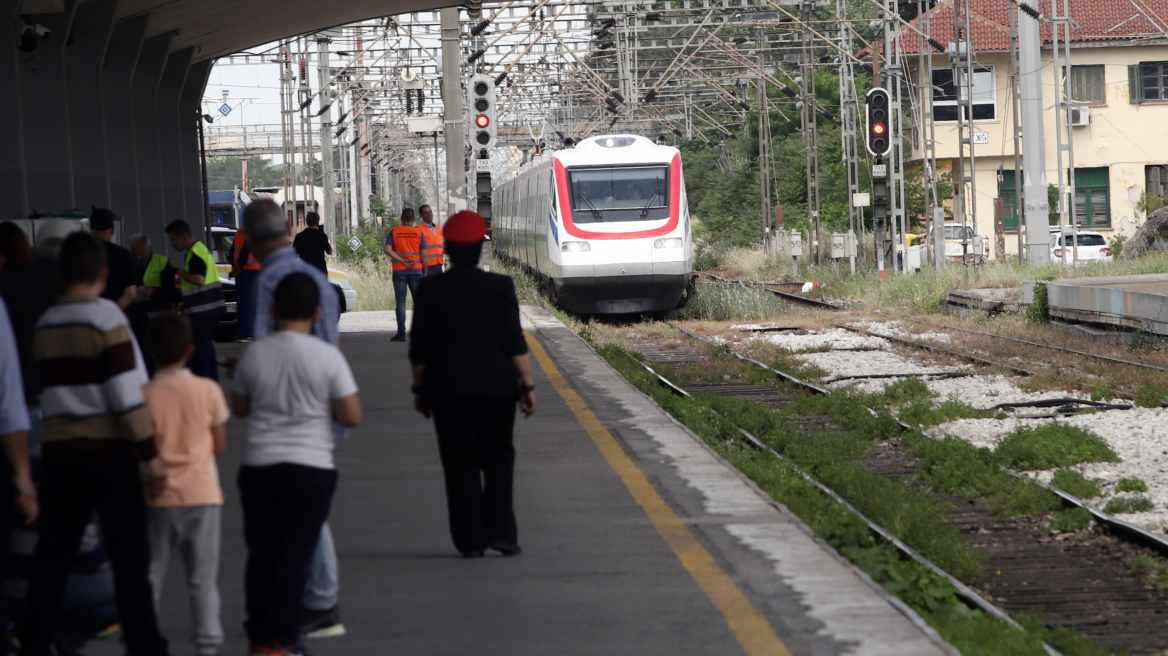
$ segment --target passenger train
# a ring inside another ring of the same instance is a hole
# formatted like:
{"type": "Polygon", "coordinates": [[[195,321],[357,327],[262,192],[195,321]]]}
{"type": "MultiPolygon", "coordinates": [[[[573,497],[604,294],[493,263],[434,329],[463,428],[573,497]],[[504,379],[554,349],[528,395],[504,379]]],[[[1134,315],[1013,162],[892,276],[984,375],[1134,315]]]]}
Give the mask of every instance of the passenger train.
{"type": "Polygon", "coordinates": [[[692,280],[693,243],[679,150],[631,134],[586,138],[574,147],[538,156],[493,192],[492,253],[513,261],[540,278],[545,293],[568,311],[583,314],[649,313],[671,310],[683,303],[692,280]]]}

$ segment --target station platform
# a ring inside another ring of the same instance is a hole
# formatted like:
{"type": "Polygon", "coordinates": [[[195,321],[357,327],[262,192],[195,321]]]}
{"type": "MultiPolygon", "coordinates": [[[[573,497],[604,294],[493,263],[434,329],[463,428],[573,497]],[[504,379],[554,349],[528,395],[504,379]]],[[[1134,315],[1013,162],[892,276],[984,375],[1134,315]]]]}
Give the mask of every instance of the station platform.
{"type": "MultiPolygon", "coordinates": [[[[389,342],[395,327],[392,312],[349,313],[343,317],[341,346],[355,371],[365,412],[365,423],[336,448],[340,481],[330,518],[340,561],[340,607],[348,635],[306,643],[317,656],[428,655],[602,654],[897,655],[957,654],[922,621],[818,540],[801,521],[766,496],[616,373],[581,339],[541,308],[522,308],[533,356],[539,410],[530,420],[517,419],[515,501],[522,555],[461,559],[448,535],[442,476],[432,424],[413,411],[405,344],[389,342]]],[[[244,423],[233,418],[228,425],[229,448],[219,462],[227,500],[224,512],[220,583],[227,640],[222,654],[245,654],[242,521],[235,479],[244,440],[244,423]]],[[[176,655],[193,654],[184,584],[176,562],[168,574],[160,620],[176,655]]],[[[85,653],[111,656],[123,653],[114,639],[90,644],[85,653]]],[[[239,350],[238,345],[220,345],[220,357],[239,350]]]]}
{"type": "MultiPolygon", "coordinates": [[[[1051,316],[1068,320],[1117,326],[1159,334],[1168,335],[1168,274],[1145,274],[1141,275],[1080,278],[1065,278],[1046,283],[1051,316]]],[[[1033,297],[1034,282],[1024,284],[1024,301],[1029,302],[1033,297]]]]}

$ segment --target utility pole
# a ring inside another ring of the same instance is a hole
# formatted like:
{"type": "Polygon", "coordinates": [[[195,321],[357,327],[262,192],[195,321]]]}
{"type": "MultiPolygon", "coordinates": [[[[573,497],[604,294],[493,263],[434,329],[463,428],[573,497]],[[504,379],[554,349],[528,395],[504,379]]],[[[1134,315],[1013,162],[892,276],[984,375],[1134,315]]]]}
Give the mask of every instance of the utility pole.
{"type": "Polygon", "coordinates": [[[1030,264],[1036,266],[1048,264],[1050,260],[1048,237],[1049,209],[1045,160],[1045,145],[1042,91],[1042,65],[1040,53],[1041,42],[1038,18],[1022,10],[1027,16],[1019,15],[1019,49],[1022,115],[1024,196],[1025,210],[1027,257],[1030,264]]]}
{"type": "Polygon", "coordinates": [[[764,55],[765,33],[760,28],[756,32],[756,39],[758,44],[759,70],[757,77],[758,131],[759,146],[758,155],[760,178],[760,187],[763,251],[769,256],[772,248],[771,223],[772,205],[770,171],[770,141],[771,137],[769,107],[766,88],[764,55]]]}
{"type": "Polygon", "coordinates": [[[1069,249],[1073,254],[1073,271],[1078,271],[1078,227],[1075,223],[1073,206],[1068,209],[1068,200],[1075,198],[1073,138],[1073,129],[1071,125],[1071,115],[1073,104],[1071,96],[1070,55],[1071,21],[1066,1],[1051,0],[1053,72],[1055,101],[1055,117],[1056,151],[1059,187],[1059,216],[1060,238],[1062,244],[1061,261],[1065,272],[1069,249]],[[1071,248],[1067,247],[1068,236],[1073,240],[1071,248]],[[1064,171],[1064,152],[1066,157],[1066,167],[1064,171]]]}
{"type": "MultiPolygon", "coordinates": [[[[901,234],[901,243],[906,243],[906,216],[904,202],[903,148],[902,84],[904,71],[900,47],[900,28],[898,16],[898,0],[884,0],[884,36],[885,68],[887,72],[887,80],[884,86],[889,89],[890,95],[889,119],[891,151],[885,161],[887,168],[887,186],[889,225],[892,235],[892,253],[896,252],[897,234],[901,234]]],[[[904,274],[905,266],[895,266],[896,258],[893,254],[894,271],[904,274]]],[[[902,255],[901,264],[905,261],[902,255]]]]}
{"type": "Polygon", "coordinates": [[[459,8],[453,7],[440,10],[442,56],[442,88],[444,108],[445,156],[448,200],[447,217],[467,208],[466,190],[465,150],[463,133],[464,119],[459,34],[459,8]]]}
{"type": "Polygon", "coordinates": [[[1010,73],[1009,78],[1012,107],[1013,139],[1013,173],[1014,186],[1012,202],[1017,234],[1018,258],[1019,265],[1025,264],[1025,250],[1023,242],[1023,203],[1021,199],[1022,185],[1021,177],[1022,173],[1022,125],[1019,80],[1018,42],[1019,34],[1018,27],[1019,11],[1015,2],[1008,7],[1009,17],[1010,38],[1009,59],[1010,73]]]}
{"type": "MultiPolygon", "coordinates": [[[[841,155],[847,177],[847,198],[849,218],[849,229],[854,234],[862,233],[863,210],[854,205],[855,194],[859,192],[857,124],[858,101],[855,87],[853,63],[849,57],[841,57],[839,71],[839,87],[841,114],[841,155]]],[[[854,53],[852,34],[847,23],[841,22],[839,29],[840,48],[843,52],[854,53]]],[[[836,0],[836,15],[838,20],[842,21],[846,20],[846,0],[836,0]]],[[[852,257],[853,274],[855,261],[852,257]]]]}
{"type": "Polygon", "coordinates": [[[318,53],[318,68],[320,108],[320,130],[323,200],[321,216],[324,229],[332,243],[336,243],[336,237],[339,231],[335,214],[335,185],[333,168],[331,104],[332,100],[326,87],[331,77],[329,66],[329,46],[331,40],[326,32],[319,32],[316,38],[318,53]]]}
{"type": "Polygon", "coordinates": [[[819,184],[818,175],[818,153],[816,119],[816,91],[810,23],[813,19],[814,1],[806,0],[801,4],[801,77],[801,113],[805,152],[805,168],[809,228],[813,231],[812,242],[815,265],[821,265],[819,184]]]}
{"type": "Polygon", "coordinates": [[[925,174],[927,183],[925,205],[931,255],[934,270],[939,273],[945,268],[944,210],[939,203],[934,111],[933,110],[933,51],[930,47],[926,55],[926,39],[932,38],[930,9],[924,0],[918,0],[919,25],[926,36],[919,39],[918,73],[921,77],[918,87],[921,92],[920,104],[922,116],[921,135],[922,139],[925,174]]]}
{"type": "Polygon", "coordinates": [[[284,170],[284,205],[283,209],[288,220],[293,221],[295,217],[295,160],[295,130],[293,118],[294,106],[292,100],[292,70],[290,41],[284,40],[280,47],[281,70],[280,74],[281,92],[281,127],[282,145],[281,152],[284,170]],[[291,215],[288,211],[289,199],[293,200],[291,215]]]}
{"type": "MultiPolygon", "coordinates": [[[[970,13],[969,0],[954,0],[954,40],[952,57],[954,86],[957,91],[958,168],[954,177],[954,209],[961,212],[962,241],[964,274],[967,281],[972,238],[967,227],[971,218],[973,237],[977,232],[975,177],[976,173],[973,140],[973,107],[972,102],[974,78],[974,59],[969,18],[970,13]]],[[[972,256],[977,260],[982,256],[979,251],[972,256]]]]}

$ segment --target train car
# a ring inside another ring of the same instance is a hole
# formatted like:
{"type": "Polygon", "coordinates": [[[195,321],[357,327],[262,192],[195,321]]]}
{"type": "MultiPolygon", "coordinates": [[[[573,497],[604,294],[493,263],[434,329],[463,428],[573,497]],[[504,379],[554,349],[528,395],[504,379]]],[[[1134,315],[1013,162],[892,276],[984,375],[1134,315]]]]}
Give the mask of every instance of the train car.
{"type": "Polygon", "coordinates": [[[493,192],[492,254],[514,261],[541,280],[545,293],[568,311],[581,314],[659,313],[679,306],[692,279],[693,243],[679,150],[658,144],[638,135],[612,135],[584,139],[576,147],[538,156],[493,192]]]}

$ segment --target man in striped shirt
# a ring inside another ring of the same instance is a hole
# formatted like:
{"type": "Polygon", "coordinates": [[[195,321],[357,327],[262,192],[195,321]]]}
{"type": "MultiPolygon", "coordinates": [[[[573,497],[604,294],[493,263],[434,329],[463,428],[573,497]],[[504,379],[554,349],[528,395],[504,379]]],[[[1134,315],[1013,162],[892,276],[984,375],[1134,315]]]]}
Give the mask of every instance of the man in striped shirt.
{"type": "Polygon", "coordinates": [[[21,656],[47,656],[67,579],[87,523],[94,510],[99,515],[114,569],[118,603],[128,651],[137,656],[163,656],[169,653],[166,641],[158,629],[148,571],[150,558],[143,484],[154,494],[165,488],[166,472],[155,447],[152,424],[140,389],[147,381],[144,365],[125,316],[114,303],[100,297],[108,276],[104,248],[88,233],[74,233],[65,239],[60,256],[60,274],[66,293],[38,320],[32,354],[42,377],[43,447],[40,497],[42,526],[28,598],[21,656]]]}

